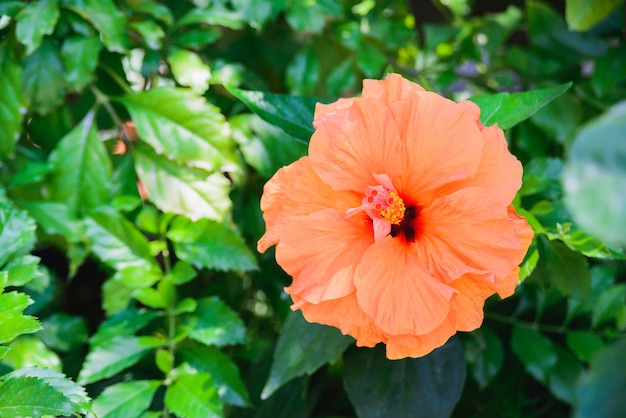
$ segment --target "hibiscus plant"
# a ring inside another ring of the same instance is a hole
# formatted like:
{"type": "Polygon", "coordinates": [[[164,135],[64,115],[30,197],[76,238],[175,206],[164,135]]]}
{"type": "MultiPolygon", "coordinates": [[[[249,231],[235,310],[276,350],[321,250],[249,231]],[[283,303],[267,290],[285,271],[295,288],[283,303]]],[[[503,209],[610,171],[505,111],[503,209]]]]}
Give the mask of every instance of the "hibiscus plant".
{"type": "Polygon", "coordinates": [[[312,417],[544,417],[615,418],[625,416],[626,358],[626,48],[624,0],[515,1],[511,2],[384,0],[6,0],[0,2],[0,417],[84,416],[101,418],[312,417]]]}

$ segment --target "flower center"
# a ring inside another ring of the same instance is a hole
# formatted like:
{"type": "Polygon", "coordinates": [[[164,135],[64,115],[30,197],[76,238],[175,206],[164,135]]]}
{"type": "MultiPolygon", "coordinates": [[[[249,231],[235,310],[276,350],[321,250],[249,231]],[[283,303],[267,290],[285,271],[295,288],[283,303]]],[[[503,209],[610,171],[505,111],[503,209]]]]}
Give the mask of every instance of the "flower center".
{"type": "Polygon", "coordinates": [[[389,177],[384,175],[374,175],[374,177],[380,184],[373,186],[368,186],[365,190],[361,206],[350,209],[346,212],[346,216],[351,216],[359,212],[365,212],[372,219],[375,241],[378,241],[391,233],[392,227],[400,225],[405,218],[405,214],[407,209],[403,200],[398,194],[389,177]]]}
{"type": "Polygon", "coordinates": [[[404,216],[406,209],[405,205],[402,199],[394,192],[390,190],[387,202],[388,206],[380,211],[380,215],[394,225],[399,225],[404,218],[404,216]]]}

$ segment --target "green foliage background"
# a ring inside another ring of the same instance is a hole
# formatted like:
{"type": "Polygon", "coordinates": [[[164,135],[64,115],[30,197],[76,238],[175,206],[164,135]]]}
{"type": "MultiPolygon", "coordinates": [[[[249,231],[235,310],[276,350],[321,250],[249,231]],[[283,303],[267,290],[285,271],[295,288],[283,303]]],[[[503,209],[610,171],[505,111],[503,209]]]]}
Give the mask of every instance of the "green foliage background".
{"type": "Polygon", "coordinates": [[[181,417],[538,417],[617,418],[626,416],[626,338],[626,146],[626,50],[623,0],[570,0],[552,5],[536,0],[507,3],[475,0],[402,1],[302,0],[41,0],[0,1],[0,416],[181,417]],[[299,313],[291,313],[283,289],[291,281],[275,262],[273,252],[259,256],[254,245],[265,229],[258,204],[263,185],[278,169],[306,154],[314,105],[359,93],[362,78],[381,78],[392,70],[454,100],[473,99],[482,109],[482,122],[505,128],[511,150],[524,163],[524,183],[514,204],[537,233],[520,272],[522,282],[513,298],[487,300],[483,327],[454,337],[443,347],[421,359],[386,361],[382,348],[360,349],[334,329],[304,321],[299,313]]]}

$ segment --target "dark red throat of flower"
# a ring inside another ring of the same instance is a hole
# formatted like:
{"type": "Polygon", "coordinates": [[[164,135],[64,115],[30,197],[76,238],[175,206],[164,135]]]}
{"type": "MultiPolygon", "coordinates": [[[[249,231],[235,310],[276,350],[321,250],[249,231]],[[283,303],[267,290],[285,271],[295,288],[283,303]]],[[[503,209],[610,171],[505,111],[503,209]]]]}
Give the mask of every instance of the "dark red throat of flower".
{"type": "Polygon", "coordinates": [[[390,235],[393,237],[404,237],[407,243],[412,243],[416,241],[419,230],[418,228],[418,224],[419,206],[411,205],[406,207],[406,208],[403,220],[397,225],[392,225],[391,228],[390,235]]]}

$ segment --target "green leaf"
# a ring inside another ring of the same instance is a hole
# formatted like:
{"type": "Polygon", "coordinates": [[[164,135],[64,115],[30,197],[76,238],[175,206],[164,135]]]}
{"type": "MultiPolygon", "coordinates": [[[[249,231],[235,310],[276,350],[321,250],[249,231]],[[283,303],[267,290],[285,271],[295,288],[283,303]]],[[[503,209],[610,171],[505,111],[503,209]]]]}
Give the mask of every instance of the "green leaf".
{"type": "Polygon", "coordinates": [[[577,31],[584,31],[589,29],[601,21],[620,5],[625,1],[622,0],[566,0],[566,7],[565,16],[569,29],[577,31]]]}
{"type": "Polygon", "coordinates": [[[234,158],[233,144],[226,130],[225,120],[219,109],[209,103],[202,97],[183,89],[164,87],[127,95],[119,99],[127,108],[136,127],[140,139],[152,146],[156,152],[178,163],[214,171],[227,166],[234,158]]]}
{"type": "Polygon", "coordinates": [[[233,11],[216,2],[211,2],[208,7],[199,8],[195,8],[191,10],[175,22],[175,27],[179,27],[192,25],[200,23],[212,25],[217,25],[227,27],[234,30],[241,29],[244,25],[243,15],[238,11],[233,11]]]}
{"type": "Polygon", "coordinates": [[[177,377],[173,384],[166,389],[165,394],[164,401],[167,408],[181,418],[214,418],[222,417],[222,405],[215,385],[211,377],[208,373],[199,372],[192,374],[184,373],[177,377]]]}
{"type": "Polygon", "coordinates": [[[146,47],[151,50],[157,50],[161,49],[162,45],[162,40],[165,36],[165,32],[163,30],[160,25],[153,21],[149,20],[145,20],[143,21],[134,21],[130,23],[129,28],[134,31],[141,35],[144,40],[146,47]]]}
{"type": "Polygon", "coordinates": [[[292,2],[287,10],[285,15],[287,22],[292,29],[298,32],[320,33],[325,26],[327,13],[321,6],[318,1],[302,1],[298,2],[292,2]]]}
{"type": "Polygon", "coordinates": [[[526,371],[537,379],[542,382],[547,383],[551,370],[558,361],[558,357],[554,347],[551,341],[537,331],[526,327],[515,325],[513,328],[513,333],[511,339],[511,347],[513,351],[525,367],[526,371]]]}
{"type": "Polygon", "coordinates": [[[143,0],[139,1],[134,1],[129,3],[133,10],[147,14],[166,24],[168,26],[172,26],[174,19],[172,13],[169,8],[165,5],[156,2],[151,0],[143,0]]]}
{"type": "Polygon", "coordinates": [[[179,351],[183,361],[187,363],[196,370],[210,374],[216,385],[221,399],[225,403],[242,407],[251,406],[246,389],[241,379],[239,371],[236,365],[224,354],[215,347],[183,347],[179,351]]]}
{"type": "Polygon", "coordinates": [[[300,312],[293,312],[288,315],[278,339],[269,376],[261,395],[261,399],[266,399],[279,388],[297,376],[310,375],[322,366],[334,360],[341,355],[353,340],[349,337],[343,335],[335,328],[307,322],[300,312]]]}
{"type": "Polygon", "coordinates": [[[481,390],[485,388],[494,377],[498,374],[502,367],[504,359],[504,353],[501,341],[495,333],[489,328],[484,326],[470,333],[467,338],[463,340],[464,353],[473,377],[478,384],[481,390]]]}
{"type": "Polygon", "coordinates": [[[273,14],[274,4],[277,3],[284,3],[284,1],[246,0],[232,0],[234,8],[241,13],[242,17],[255,29],[261,29],[273,14]]]}
{"type": "Polygon", "coordinates": [[[211,345],[222,346],[243,343],[245,340],[245,334],[246,330],[242,321],[235,312],[217,297],[199,299],[195,313],[189,317],[187,324],[189,328],[189,337],[206,345],[211,345]]]}
{"type": "Polygon", "coordinates": [[[10,261],[4,268],[8,273],[8,278],[6,286],[22,286],[29,282],[35,276],[40,260],[38,256],[26,255],[25,256],[17,257],[10,261]]]}
{"type": "Polygon", "coordinates": [[[87,341],[89,332],[86,320],[83,317],[71,315],[63,312],[57,312],[52,314],[42,321],[42,329],[37,335],[47,346],[57,351],[66,353],[71,351],[80,349],[87,341]]]}
{"type": "Polygon", "coordinates": [[[138,417],[147,410],[157,389],[161,386],[161,381],[151,380],[137,380],[135,381],[117,383],[106,388],[93,403],[93,412],[100,418],[123,418],[138,417]]]}
{"type": "Polygon", "coordinates": [[[61,371],[61,361],[58,355],[53,351],[47,348],[43,342],[36,337],[23,336],[13,341],[9,346],[10,350],[3,360],[3,363],[15,370],[27,367],[37,367],[61,371]]]}
{"type": "MultiPolygon", "coordinates": [[[[20,335],[24,334],[33,333],[42,328],[35,317],[22,315],[26,307],[34,302],[25,294],[12,291],[12,292],[0,294],[0,344],[4,344],[10,342],[20,335]]],[[[4,289],[5,280],[0,280],[0,289],[4,289]]]]}
{"type": "Polygon", "coordinates": [[[63,202],[77,215],[81,214],[109,200],[109,189],[107,180],[112,172],[111,162],[107,154],[105,146],[98,138],[94,119],[95,113],[91,110],[79,124],[60,140],[50,156],[50,161],[55,168],[54,172],[50,180],[50,190],[51,200],[63,202]]]}
{"type": "Polygon", "coordinates": [[[626,399],[623,395],[624,387],[626,387],[626,355],[626,339],[622,339],[597,352],[592,361],[590,369],[584,374],[578,384],[576,394],[574,418],[613,418],[622,416],[626,408],[626,399]]]}
{"type": "Polygon", "coordinates": [[[24,368],[13,372],[2,377],[3,382],[0,388],[0,415],[9,417],[20,416],[40,416],[49,414],[57,416],[61,415],[86,414],[90,409],[90,400],[84,389],[59,372],[48,369],[24,368]]]}
{"type": "Polygon", "coordinates": [[[45,38],[41,44],[40,48],[24,60],[23,85],[23,94],[29,109],[43,115],[49,113],[58,106],[62,104],[64,96],[64,71],[57,47],[52,40],[45,38]]]}
{"type": "Polygon", "coordinates": [[[547,235],[551,240],[556,239],[560,240],[564,243],[571,249],[579,252],[588,257],[603,259],[625,259],[626,255],[621,247],[614,245],[605,243],[593,236],[583,231],[578,229],[569,222],[564,224],[557,224],[557,233],[548,233],[547,235]]]}
{"type": "Polygon", "coordinates": [[[101,208],[94,212],[84,221],[85,233],[89,239],[92,253],[105,263],[116,270],[121,270],[128,267],[135,267],[158,268],[156,263],[150,252],[148,242],[142,233],[131,223],[119,214],[107,208],[101,208]]]}
{"type": "Polygon", "coordinates": [[[593,355],[605,345],[602,339],[588,331],[569,331],[566,336],[567,345],[572,352],[582,361],[589,362],[593,355]]]}
{"type": "Polygon", "coordinates": [[[175,252],[179,258],[199,268],[205,268],[224,271],[232,271],[245,272],[257,269],[256,259],[246,245],[240,235],[236,231],[224,224],[205,219],[193,222],[186,218],[178,217],[172,223],[166,236],[173,242],[175,252]]]}
{"type": "Polygon", "coordinates": [[[318,100],[311,98],[268,93],[259,91],[248,91],[229,86],[226,86],[227,90],[249,107],[251,111],[259,116],[267,122],[282,129],[295,138],[307,143],[314,131],[313,124],[312,126],[315,106],[318,100]]]}
{"type": "Polygon", "coordinates": [[[264,177],[269,178],[280,168],[290,164],[306,154],[307,150],[306,144],[295,140],[280,129],[266,122],[254,114],[242,114],[234,117],[229,120],[235,141],[239,144],[239,148],[246,162],[264,177]]]}
{"type": "Polygon", "coordinates": [[[19,200],[18,203],[36,220],[38,225],[48,234],[53,235],[61,235],[69,242],[75,243],[81,241],[83,236],[83,227],[71,209],[64,203],[44,201],[33,201],[19,200]]]}
{"type": "Polygon", "coordinates": [[[389,417],[405,417],[414,416],[417,410],[420,416],[432,418],[445,418],[449,417],[460,397],[465,381],[466,369],[461,346],[457,339],[453,337],[444,346],[421,358],[390,361],[385,357],[384,346],[380,345],[372,349],[361,349],[346,357],[343,366],[343,385],[360,418],[389,417]]]}
{"type": "Polygon", "coordinates": [[[7,379],[0,387],[0,415],[8,417],[29,417],[33,416],[40,417],[45,415],[60,416],[70,415],[74,413],[74,409],[68,399],[61,393],[54,388],[43,381],[34,377],[23,377],[19,378],[7,379]]]}
{"type": "Polygon", "coordinates": [[[184,215],[192,219],[208,218],[222,221],[231,208],[231,202],[229,198],[230,186],[229,182],[220,172],[208,173],[204,171],[178,165],[172,162],[165,157],[157,154],[148,147],[140,146],[133,149],[132,154],[135,160],[135,168],[138,176],[148,191],[150,201],[163,211],[184,215]]]}
{"type": "Polygon", "coordinates": [[[0,188],[0,244],[0,268],[15,255],[21,255],[27,253],[33,248],[36,238],[35,234],[36,224],[28,215],[25,211],[17,209],[12,202],[5,195],[3,189],[0,188]]]}
{"type": "Polygon", "coordinates": [[[147,310],[128,309],[119,312],[105,320],[99,327],[96,333],[92,336],[91,341],[92,346],[100,344],[111,340],[117,336],[132,336],[138,331],[144,328],[151,321],[159,315],[156,312],[147,310]]]}
{"type": "Polygon", "coordinates": [[[22,67],[13,54],[10,41],[6,39],[0,43],[0,86],[2,86],[2,93],[0,96],[0,161],[13,156],[17,139],[18,140],[21,130],[21,126],[24,110],[23,106],[22,87],[22,67]]]}
{"type": "Polygon", "coordinates": [[[139,266],[129,266],[117,271],[112,278],[128,287],[134,289],[140,289],[150,287],[162,278],[162,272],[158,269],[157,269],[152,266],[143,265],[139,266]]]}
{"type": "Polygon", "coordinates": [[[592,328],[596,328],[601,324],[614,318],[617,313],[626,306],[626,284],[620,283],[602,291],[598,296],[592,308],[592,328]]]}
{"type": "Polygon", "coordinates": [[[571,405],[575,399],[575,395],[576,385],[583,371],[581,364],[576,359],[573,355],[557,346],[556,351],[558,359],[556,363],[550,372],[549,379],[549,387],[551,392],[559,399],[571,405]]]}
{"type": "Polygon", "coordinates": [[[129,46],[128,36],[126,31],[127,25],[125,16],[116,6],[112,0],[64,0],[64,5],[78,14],[86,20],[91,22],[100,33],[100,37],[104,45],[109,51],[116,52],[124,52],[128,50],[129,46]]]}
{"type": "Polygon", "coordinates": [[[538,110],[546,104],[564,93],[571,87],[572,82],[549,88],[517,93],[498,93],[493,95],[474,97],[469,99],[481,107],[481,121],[484,125],[489,126],[497,123],[501,129],[508,129],[531,116],[538,110]]]}
{"type": "Polygon", "coordinates": [[[572,144],[563,175],[563,183],[565,194],[565,202],[574,219],[581,228],[596,236],[603,241],[620,245],[626,245],[626,194],[622,191],[626,190],[626,150],[623,139],[623,133],[626,129],[626,101],[622,101],[614,106],[606,113],[583,126],[572,144]]]}
{"type": "Polygon", "coordinates": [[[168,54],[167,58],[172,74],[178,83],[183,86],[190,87],[196,94],[204,94],[209,88],[209,83],[211,79],[211,70],[209,66],[203,62],[201,58],[197,53],[183,49],[176,49],[168,54]]]}
{"type": "Polygon", "coordinates": [[[380,51],[381,50],[374,45],[367,42],[362,42],[358,50],[357,59],[357,65],[362,70],[366,77],[379,77],[381,73],[387,64],[387,59],[384,53],[380,51]]]}
{"type": "Polygon", "coordinates": [[[293,59],[287,67],[286,80],[287,85],[292,93],[298,95],[304,95],[313,93],[315,87],[319,80],[320,69],[319,68],[318,55],[313,46],[309,45],[297,53],[293,59]]]}
{"type": "Polygon", "coordinates": [[[557,241],[549,241],[542,235],[538,240],[538,246],[540,254],[540,260],[545,263],[550,279],[557,288],[565,295],[572,296],[580,300],[584,299],[589,293],[591,289],[590,281],[591,277],[586,259],[580,253],[573,251],[563,244],[557,241]]]}
{"type": "Polygon", "coordinates": [[[82,90],[86,86],[94,80],[94,72],[98,63],[98,58],[102,45],[98,39],[94,38],[87,38],[78,36],[74,36],[66,39],[63,44],[61,51],[61,57],[65,71],[65,79],[69,90],[77,92],[82,90]]]}
{"type": "Polygon", "coordinates": [[[53,32],[60,15],[58,3],[58,0],[41,0],[35,2],[27,3],[25,7],[20,11],[16,17],[17,22],[16,29],[16,36],[19,42],[26,46],[26,50],[25,55],[27,56],[33,53],[41,44],[44,35],[51,35],[53,32]]]}
{"type": "Polygon", "coordinates": [[[173,284],[178,285],[186,283],[190,281],[196,277],[197,273],[195,269],[188,263],[184,261],[177,261],[171,271],[167,274],[166,278],[172,280],[173,284]]]}
{"type": "Polygon", "coordinates": [[[88,354],[78,377],[78,383],[84,385],[98,381],[112,376],[137,363],[151,348],[149,345],[142,344],[139,338],[134,336],[124,336],[120,335],[104,341],[97,341],[97,344],[92,344],[88,354]]]}

